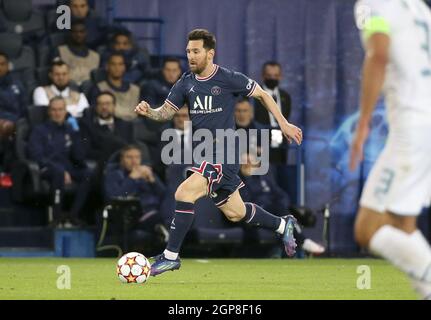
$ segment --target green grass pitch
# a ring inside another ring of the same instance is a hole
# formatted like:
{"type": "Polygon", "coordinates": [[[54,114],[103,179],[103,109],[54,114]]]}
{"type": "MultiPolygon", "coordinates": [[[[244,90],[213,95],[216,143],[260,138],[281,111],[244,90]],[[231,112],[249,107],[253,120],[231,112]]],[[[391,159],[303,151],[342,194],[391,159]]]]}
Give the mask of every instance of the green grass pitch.
{"type": "Polygon", "coordinates": [[[116,259],[110,259],[0,258],[0,299],[142,299],[146,300],[161,299],[194,299],[198,300],[215,299],[254,299],[258,300],[273,299],[277,300],[306,299],[416,299],[408,280],[403,274],[384,261],[375,259],[270,259],[214,259],[206,260],[184,259],[180,271],[167,272],[157,277],[152,277],[144,284],[121,284],[115,273],[116,259]],[[57,280],[61,275],[56,272],[61,265],[66,265],[70,268],[71,278],[71,289],[57,289],[57,280]],[[363,265],[369,266],[371,288],[359,290],[356,285],[359,275],[357,267],[363,265]]]}

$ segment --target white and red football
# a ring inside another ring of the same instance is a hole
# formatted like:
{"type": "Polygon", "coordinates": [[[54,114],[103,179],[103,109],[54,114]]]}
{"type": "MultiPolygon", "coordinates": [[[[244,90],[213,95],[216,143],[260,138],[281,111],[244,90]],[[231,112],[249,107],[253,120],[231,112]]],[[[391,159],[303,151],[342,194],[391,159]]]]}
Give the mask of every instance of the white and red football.
{"type": "Polygon", "coordinates": [[[150,275],[151,269],[151,265],[147,258],[143,255],[139,253],[135,252],[129,252],[120,258],[117,263],[117,275],[121,282],[126,283],[145,283],[150,275]]]}

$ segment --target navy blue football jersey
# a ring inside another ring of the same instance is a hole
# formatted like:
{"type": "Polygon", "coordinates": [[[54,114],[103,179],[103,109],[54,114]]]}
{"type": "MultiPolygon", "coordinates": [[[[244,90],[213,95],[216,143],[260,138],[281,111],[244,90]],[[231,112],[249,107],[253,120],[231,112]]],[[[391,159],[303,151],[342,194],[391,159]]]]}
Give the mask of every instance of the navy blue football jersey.
{"type": "Polygon", "coordinates": [[[221,67],[214,65],[214,70],[207,78],[201,78],[191,72],[185,72],[172,88],[166,100],[167,104],[177,111],[180,108],[187,102],[189,110],[189,115],[192,122],[193,131],[202,128],[209,129],[215,135],[216,129],[236,129],[234,115],[234,109],[238,96],[251,96],[256,88],[256,82],[243,74],[221,67]]]}

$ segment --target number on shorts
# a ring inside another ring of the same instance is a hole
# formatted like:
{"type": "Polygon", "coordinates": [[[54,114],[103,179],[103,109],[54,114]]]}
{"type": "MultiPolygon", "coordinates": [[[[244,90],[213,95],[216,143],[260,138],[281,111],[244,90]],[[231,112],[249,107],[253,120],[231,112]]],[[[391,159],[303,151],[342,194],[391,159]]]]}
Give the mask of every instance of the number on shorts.
{"type": "Polygon", "coordinates": [[[387,168],[383,170],[382,175],[376,188],[374,193],[377,198],[380,198],[388,193],[392,184],[395,174],[395,172],[391,169],[387,169],[387,168]]]}

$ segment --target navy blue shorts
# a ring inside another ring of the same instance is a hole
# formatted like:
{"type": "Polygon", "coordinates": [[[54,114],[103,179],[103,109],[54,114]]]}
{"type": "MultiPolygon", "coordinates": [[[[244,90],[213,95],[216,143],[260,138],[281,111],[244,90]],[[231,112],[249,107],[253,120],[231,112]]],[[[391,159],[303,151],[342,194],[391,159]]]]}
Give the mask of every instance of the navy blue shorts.
{"type": "Polygon", "coordinates": [[[239,169],[239,164],[212,164],[204,160],[199,166],[197,165],[189,169],[188,173],[188,177],[195,172],[208,179],[208,185],[207,194],[214,202],[217,207],[224,205],[235,191],[243,187],[244,184],[238,175],[239,169]]]}

